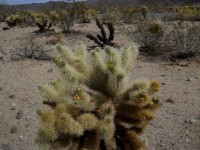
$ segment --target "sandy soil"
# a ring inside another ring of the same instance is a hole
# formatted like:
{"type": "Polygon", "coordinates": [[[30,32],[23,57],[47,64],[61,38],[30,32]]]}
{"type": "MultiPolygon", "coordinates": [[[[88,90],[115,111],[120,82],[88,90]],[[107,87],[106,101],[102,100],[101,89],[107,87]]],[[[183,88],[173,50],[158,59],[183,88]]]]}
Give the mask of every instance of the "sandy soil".
{"type": "MultiPolygon", "coordinates": [[[[200,62],[195,60],[191,61],[174,63],[161,61],[157,58],[140,55],[133,71],[131,75],[131,81],[142,78],[151,79],[156,79],[162,84],[160,93],[159,94],[163,102],[163,106],[156,114],[156,118],[150,125],[142,136],[144,138],[148,139],[150,148],[150,150],[200,150],[200,79],[200,62]]],[[[15,52],[17,43],[18,43],[21,36],[26,33],[31,33],[37,29],[32,27],[20,28],[19,27],[5,31],[1,30],[5,23],[0,23],[0,105],[0,149],[5,150],[9,148],[13,150],[36,150],[37,148],[34,142],[39,128],[39,118],[36,113],[37,108],[45,107],[42,103],[43,99],[37,88],[39,84],[48,83],[54,78],[59,77],[59,73],[55,65],[52,61],[42,61],[27,59],[15,61],[11,60],[10,57],[15,52]],[[21,119],[17,119],[16,115],[20,110],[24,111],[21,119]],[[18,127],[16,133],[11,133],[10,129],[14,126],[18,127]],[[12,103],[16,104],[15,109],[12,111],[12,103]]],[[[94,23],[93,24],[83,25],[77,24],[74,28],[77,32],[66,36],[66,44],[71,47],[79,40],[84,41],[89,47],[94,43],[85,38],[85,34],[89,32],[94,33],[98,32],[94,23]]],[[[132,42],[129,37],[126,36],[127,26],[122,24],[117,26],[116,37],[115,42],[121,45],[132,42]]],[[[56,56],[57,53],[54,46],[50,45],[45,45],[45,49],[49,50],[51,54],[56,56]]],[[[39,38],[44,42],[54,37],[40,35],[39,38]]],[[[130,30],[132,26],[128,25],[130,30]]]]}

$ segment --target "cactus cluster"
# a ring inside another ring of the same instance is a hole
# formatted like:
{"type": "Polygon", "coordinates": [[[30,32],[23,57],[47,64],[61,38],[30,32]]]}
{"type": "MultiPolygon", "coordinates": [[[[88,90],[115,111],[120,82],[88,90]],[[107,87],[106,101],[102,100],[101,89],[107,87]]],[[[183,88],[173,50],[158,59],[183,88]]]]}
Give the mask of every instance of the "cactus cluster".
{"type": "Polygon", "coordinates": [[[58,23],[60,19],[59,13],[58,15],[57,11],[53,10],[54,11],[49,11],[49,15],[50,19],[54,26],[55,24],[56,26],[57,21],[58,23]]]}
{"type": "Polygon", "coordinates": [[[7,24],[9,27],[13,27],[21,24],[23,19],[20,15],[16,15],[12,14],[13,15],[8,16],[5,20],[7,24]]]}
{"type": "Polygon", "coordinates": [[[35,22],[39,29],[39,32],[42,33],[48,30],[52,27],[52,23],[49,21],[49,17],[43,13],[38,13],[40,12],[36,13],[31,13],[31,16],[35,22]]]}
{"type": "Polygon", "coordinates": [[[40,34],[41,33],[42,33],[48,30],[50,30],[51,26],[52,28],[52,24],[50,21],[50,24],[48,20],[37,19],[36,24],[38,26],[40,34]]]}
{"type": "Polygon", "coordinates": [[[114,150],[118,149],[135,150],[146,148],[144,143],[138,136],[154,117],[153,112],[161,105],[158,98],[154,97],[154,94],[159,91],[159,86],[158,82],[154,80],[150,81],[142,80],[135,81],[132,86],[128,87],[129,78],[129,74],[133,68],[133,64],[136,59],[139,50],[135,44],[118,49],[107,46],[103,49],[97,47],[93,50],[87,51],[85,46],[81,43],[78,43],[74,51],[66,47],[60,46],[56,47],[61,55],[55,59],[55,62],[59,68],[63,77],[64,78],[54,80],[48,85],[38,86],[45,99],[43,103],[48,105],[53,109],[45,110],[36,110],[41,117],[41,128],[39,131],[39,135],[38,142],[43,146],[47,143],[48,146],[57,146],[60,144],[67,146],[71,150],[114,150]]]}

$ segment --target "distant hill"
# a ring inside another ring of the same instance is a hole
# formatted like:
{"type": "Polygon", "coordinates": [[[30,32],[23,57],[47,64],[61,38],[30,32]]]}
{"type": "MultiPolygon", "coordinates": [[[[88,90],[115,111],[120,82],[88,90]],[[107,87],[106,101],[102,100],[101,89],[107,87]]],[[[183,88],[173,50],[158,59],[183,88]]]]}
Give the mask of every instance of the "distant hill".
{"type": "Polygon", "coordinates": [[[137,5],[156,5],[154,4],[161,5],[180,5],[193,4],[197,4],[199,3],[200,5],[200,0],[88,0],[88,2],[92,3],[90,2],[105,3],[129,3],[137,5]]]}
{"type": "MultiPolygon", "coordinates": [[[[198,4],[200,4],[200,0],[88,0],[83,3],[86,3],[90,5],[101,4],[99,5],[106,4],[106,3],[111,5],[114,4],[125,4],[142,5],[162,5],[175,5],[173,6],[181,5],[198,4]]],[[[35,11],[33,10],[41,10],[41,9],[45,10],[55,8],[59,8],[58,6],[62,5],[61,4],[61,2],[57,1],[49,1],[51,2],[41,3],[24,4],[18,5],[7,5],[9,11],[10,10],[20,10],[24,11],[29,10],[35,11]]],[[[70,4],[72,0],[67,0],[66,4],[67,3],[70,4]]],[[[1,5],[0,7],[1,9],[1,5]]]]}

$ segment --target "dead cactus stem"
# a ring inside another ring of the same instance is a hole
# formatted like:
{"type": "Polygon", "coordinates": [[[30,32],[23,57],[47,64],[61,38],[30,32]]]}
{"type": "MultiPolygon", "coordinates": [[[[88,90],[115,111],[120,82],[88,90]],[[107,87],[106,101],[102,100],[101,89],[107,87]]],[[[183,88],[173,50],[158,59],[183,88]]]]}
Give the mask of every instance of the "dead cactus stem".
{"type": "Polygon", "coordinates": [[[114,39],[114,35],[115,31],[114,33],[115,30],[112,22],[103,22],[101,23],[98,18],[95,18],[97,27],[100,29],[101,33],[101,35],[97,34],[97,37],[93,36],[92,34],[88,34],[87,37],[88,38],[91,40],[93,40],[98,46],[103,47],[107,45],[112,46],[114,46],[114,43],[112,42],[114,39]],[[108,28],[109,32],[109,37],[107,37],[106,30],[105,32],[104,25],[108,28]]]}

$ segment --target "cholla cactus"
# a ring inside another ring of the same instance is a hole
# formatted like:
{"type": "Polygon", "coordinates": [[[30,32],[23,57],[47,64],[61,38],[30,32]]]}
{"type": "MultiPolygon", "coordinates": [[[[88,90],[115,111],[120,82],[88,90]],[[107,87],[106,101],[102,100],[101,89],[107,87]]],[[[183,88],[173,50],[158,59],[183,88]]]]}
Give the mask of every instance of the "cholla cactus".
{"type": "Polygon", "coordinates": [[[36,21],[36,25],[38,26],[40,34],[41,33],[42,33],[48,30],[52,27],[52,23],[49,23],[49,21],[47,19],[43,20],[41,18],[37,18],[36,21]]]}
{"type": "Polygon", "coordinates": [[[42,143],[53,143],[66,141],[65,143],[69,149],[82,150],[115,150],[120,147],[120,143],[122,143],[126,150],[136,150],[145,148],[143,141],[136,135],[141,133],[149,122],[154,118],[153,111],[157,109],[160,106],[159,99],[154,97],[154,94],[159,91],[159,85],[156,80],[148,81],[143,80],[134,82],[130,88],[127,88],[128,76],[132,69],[133,64],[138,54],[138,48],[134,44],[118,50],[111,47],[105,47],[105,49],[97,48],[89,52],[88,52],[83,44],[79,43],[74,51],[62,46],[58,46],[57,48],[60,53],[60,57],[56,58],[55,62],[60,69],[64,79],[58,79],[53,81],[48,85],[39,86],[39,88],[45,98],[44,103],[51,106],[53,110],[38,110],[38,113],[41,117],[41,124],[42,126],[39,133],[40,141],[42,143]],[[67,145],[67,141],[70,143],[67,145]]]}
{"type": "Polygon", "coordinates": [[[5,19],[5,20],[7,24],[9,27],[13,27],[18,25],[22,23],[23,18],[19,15],[12,15],[8,17],[5,19]]]}
{"type": "Polygon", "coordinates": [[[55,28],[54,33],[54,35],[58,42],[63,43],[65,43],[65,39],[64,41],[65,38],[62,32],[63,31],[58,28],[55,28]]]}
{"type": "Polygon", "coordinates": [[[55,11],[50,11],[49,14],[50,19],[54,26],[55,24],[56,26],[56,24],[60,19],[60,18],[59,14],[55,11]]]}
{"type": "Polygon", "coordinates": [[[93,40],[95,43],[96,44],[101,47],[103,47],[107,45],[112,46],[114,46],[113,40],[114,40],[115,29],[113,23],[111,22],[102,22],[102,24],[98,18],[95,18],[97,27],[100,29],[101,33],[101,35],[97,34],[97,37],[96,37],[91,34],[87,34],[87,36],[85,36],[91,40],[93,40]],[[104,30],[104,25],[107,26],[107,27],[109,31],[109,35],[107,38],[107,34],[105,28],[104,30]]]}
{"type": "Polygon", "coordinates": [[[52,23],[48,21],[50,20],[49,19],[48,16],[43,13],[31,13],[31,16],[35,22],[39,29],[40,34],[41,33],[44,32],[48,30],[52,27],[52,23]]]}

